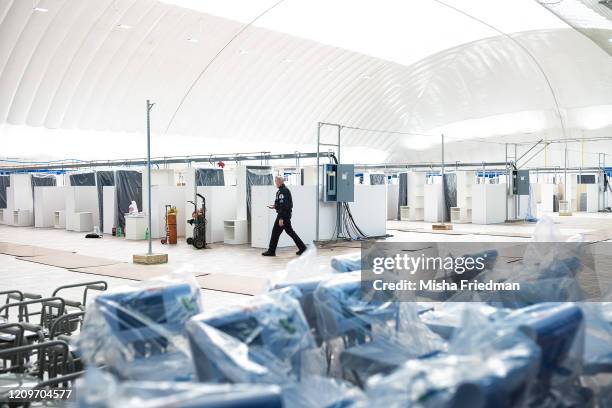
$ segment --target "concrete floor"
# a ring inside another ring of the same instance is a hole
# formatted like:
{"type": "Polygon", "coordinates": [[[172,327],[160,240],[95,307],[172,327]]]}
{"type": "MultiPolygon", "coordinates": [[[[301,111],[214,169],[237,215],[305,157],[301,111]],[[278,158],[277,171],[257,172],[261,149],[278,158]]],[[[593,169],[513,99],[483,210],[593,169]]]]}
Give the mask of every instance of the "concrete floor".
{"type": "MultiPolygon", "coordinates": [[[[247,245],[233,246],[221,244],[212,244],[210,249],[198,251],[181,240],[177,246],[165,246],[154,240],[154,252],[164,252],[169,254],[169,266],[176,268],[187,268],[199,273],[219,273],[267,278],[274,277],[278,271],[284,269],[289,261],[296,258],[293,247],[279,250],[277,258],[265,258],[260,255],[261,250],[252,248],[247,245]]],[[[120,238],[106,236],[101,239],[85,239],[83,233],[68,232],[63,230],[0,226],[0,241],[32,245],[61,250],[75,251],[81,254],[130,262],[133,254],[146,252],[147,246],[145,241],[130,241],[120,238]]],[[[465,241],[474,242],[528,242],[535,229],[535,224],[503,224],[491,225],[455,224],[452,233],[444,234],[431,232],[431,224],[422,222],[389,221],[387,227],[389,236],[388,241],[403,242],[465,241]]],[[[130,280],[79,273],[60,268],[22,261],[12,256],[0,255],[0,290],[16,289],[48,296],[59,285],[102,279],[108,282],[111,288],[135,282],[130,280]]],[[[577,213],[571,217],[551,216],[565,237],[604,229],[612,229],[612,214],[595,214],[577,213]]],[[[204,307],[210,309],[243,302],[247,296],[215,291],[203,290],[204,307]]],[[[318,249],[317,258],[320,265],[329,265],[330,258],[335,255],[359,251],[359,245],[354,242],[318,249]]],[[[79,291],[69,292],[67,296],[77,298],[79,291]]]]}

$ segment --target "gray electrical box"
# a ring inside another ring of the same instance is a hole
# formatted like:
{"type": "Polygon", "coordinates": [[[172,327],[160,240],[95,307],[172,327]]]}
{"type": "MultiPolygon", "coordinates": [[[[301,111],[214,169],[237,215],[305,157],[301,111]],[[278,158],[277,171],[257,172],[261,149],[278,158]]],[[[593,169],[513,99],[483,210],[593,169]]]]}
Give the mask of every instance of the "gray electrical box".
{"type": "Polygon", "coordinates": [[[530,177],[529,170],[518,170],[513,172],[513,195],[530,195],[530,177]]]}
{"type": "Polygon", "coordinates": [[[337,167],[337,202],[354,202],[354,165],[350,164],[338,164],[337,167]]]}
{"type": "Polygon", "coordinates": [[[354,202],[354,165],[350,164],[326,164],[324,167],[323,185],[324,187],[323,202],[354,202]]]}

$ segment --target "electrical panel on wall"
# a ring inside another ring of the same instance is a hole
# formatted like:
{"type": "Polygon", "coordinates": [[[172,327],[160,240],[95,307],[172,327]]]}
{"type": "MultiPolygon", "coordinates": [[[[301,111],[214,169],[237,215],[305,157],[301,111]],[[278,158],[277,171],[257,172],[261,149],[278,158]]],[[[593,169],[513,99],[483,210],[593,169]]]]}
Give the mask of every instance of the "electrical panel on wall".
{"type": "Polygon", "coordinates": [[[323,185],[324,187],[323,202],[354,202],[354,165],[348,164],[330,164],[332,163],[324,165],[324,180],[323,185]]]}
{"type": "Polygon", "coordinates": [[[514,170],[513,173],[513,195],[530,195],[530,175],[529,170],[514,170]]]}

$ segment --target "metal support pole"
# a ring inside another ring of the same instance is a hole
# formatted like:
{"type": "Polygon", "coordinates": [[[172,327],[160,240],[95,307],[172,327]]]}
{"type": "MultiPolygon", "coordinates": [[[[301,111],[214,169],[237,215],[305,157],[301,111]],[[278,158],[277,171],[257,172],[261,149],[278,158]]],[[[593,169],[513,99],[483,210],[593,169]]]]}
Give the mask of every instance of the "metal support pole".
{"type": "Polygon", "coordinates": [[[319,207],[320,205],[320,139],[321,125],[320,121],[317,125],[317,141],[316,164],[316,178],[317,176],[316,185],[316,241],[319,241],[320,237],[319,225],[320,211],[319,207]]]}
{"type": "Polygon", "coordinates": [[[506,142],[505,147],[505,159],[506,183],[506,187],[505,208],[505,219],[508,220],[508,212],[509,208],[508,207],[509,185],[510,179],[509,175],[508,158],[508,145],[506,142]]]}
{"type": "Polygon", "coordinates": [[[150,141],[151,137],[150,130],[150,111],[154,105],[154,103],[152,103],[147,99],[146,103],[147,113],[147,171],[148,185],[147,184],[148,197],[148,255],[152,255],[152,232],[151,234],[152,217],[151,213],[152,209],[151,188],[151,162],[150,141]]]}

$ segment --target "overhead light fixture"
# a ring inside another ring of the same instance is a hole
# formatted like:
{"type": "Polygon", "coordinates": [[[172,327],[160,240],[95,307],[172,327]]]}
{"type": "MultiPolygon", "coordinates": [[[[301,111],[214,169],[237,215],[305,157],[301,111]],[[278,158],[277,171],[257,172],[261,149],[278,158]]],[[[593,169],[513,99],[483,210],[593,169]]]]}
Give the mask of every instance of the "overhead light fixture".
{"type": "Polygon", "coordinates": [[[117,28],[127,30],[127,29],[131,29],[132,27],[132,26],[125,24],[119,24],[118,23],[117,28]]]}
{"type": "Polygon", "coordinates": [[[294,61],[290,58],[286,58],[285,57],[284,62],[289,63],[293,62],[294,61]]]}
{"type": "Polygon", "coordinates": [[[249,53],[249,51],[242,49],[240,49],[239,52],[240,55],[245,55],[249,53]]]}
{"type": "Polygon", "coordinates": [[[610,38],[609,37],[608,42],[611,42],[612,44],[612,38],[610,38]]]}
{"type": "Polygon", "coordinates": [[[194,38],[189,38],[186,40],[192,43],[197,43],[199,42],[198,39],[194,38]]]}
{"type": "Polygon", "coordinates": [[[45,13],[49,11],[47,8],[39,7],[34,7],[33,10],[36,11],[45,13]]]}
{"type": "Polygon", "coordinates": [[[369,75],[365,74],[363,76],[362,74],[362,79],[363,79],[367,80],[371,78],[369,75]]]}

